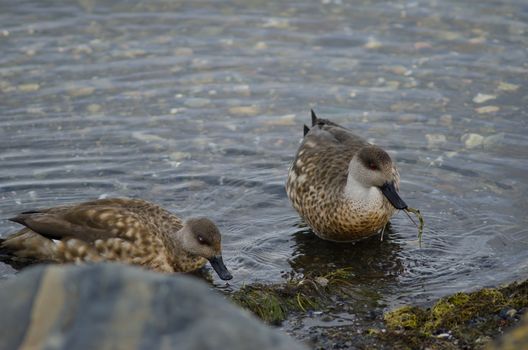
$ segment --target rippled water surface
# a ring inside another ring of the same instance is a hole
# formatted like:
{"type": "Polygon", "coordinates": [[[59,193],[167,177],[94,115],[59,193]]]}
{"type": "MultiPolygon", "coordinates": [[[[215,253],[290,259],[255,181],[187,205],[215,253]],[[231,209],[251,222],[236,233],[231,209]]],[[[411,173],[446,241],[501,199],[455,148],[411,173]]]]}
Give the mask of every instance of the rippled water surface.
{"type": "MultiPolygon", "coordinates": [[[[527,181],[528,163],[528,6],[524,0],[444,1],[192,1],[109,1],[81,0],[74,2],[0,0],[0,217],[37,207],[64,204],[106,196],[130,196],[152,200],[181,215],[208,215],[220,225],[224,235],[224,256],[235,277],[232,288],[255,281],[280,282],[284,272],[316,272],[344,266],[351,268],[359,305],[395,305],[409,301],[421,303],[449,293],[528,277],[527,181]],[[392,229],[381,243],[378,236],[354,245],[323,242],[305,229],[287,200],[283,186],[289,164],[302,136],[302,125],[309,121],[309,108],[315,108],[319,115],[347,126],[390,151],[400,166],[402,198],[422,211],[426,224],[422,248],[417,243],[417,230],[402,213],[392,218],[392,229]]],[[[18,229],[17,224],[2,221],[0,237],[18,229]]],[[[0,275],[13,274],[9,267],[1,264],[0,275]]]]}

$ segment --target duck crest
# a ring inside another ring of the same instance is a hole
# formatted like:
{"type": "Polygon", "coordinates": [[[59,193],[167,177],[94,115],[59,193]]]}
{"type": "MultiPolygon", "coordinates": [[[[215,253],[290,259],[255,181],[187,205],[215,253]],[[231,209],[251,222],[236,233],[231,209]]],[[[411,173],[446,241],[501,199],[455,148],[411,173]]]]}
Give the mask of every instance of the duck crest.
{"type": "Polygon", "coordinates": [[[347,129],[333,122],[317,117],[312,109],[312,127],[307,131],[288,172],[286,187],[287,194],[294,208],[318,236],[325,239],[339,241],[349,241],[364,238],[376,233],[383,228],[396,210],[382,193],[379,187],[370,185],[369,181],[388,180],[397,187],[400,178],[392,175],[398,173],[386,152],[370,144],[347,129]],[[374,158],[374,163],[356,165],[359,161],[353,157],[363,148],[374,158]],[[377,155],[378,149],[384,155],[377,155]],[[380,169],[374,170],[378,165],[380,169]]]}

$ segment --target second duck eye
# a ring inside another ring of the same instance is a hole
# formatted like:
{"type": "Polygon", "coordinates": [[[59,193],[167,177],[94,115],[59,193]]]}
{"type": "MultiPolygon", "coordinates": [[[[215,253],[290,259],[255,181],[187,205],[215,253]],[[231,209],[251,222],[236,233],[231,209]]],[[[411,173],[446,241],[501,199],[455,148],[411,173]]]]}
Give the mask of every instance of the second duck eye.
{"type": "Polygon", "coordinates": [[[371,170],[375,170],[373,171],[379,170],[378,166],[375,163],[371,162],[369,164],[369,169],[371,170]]]}
{"type": "Polygon", "coordinates": [[[207,244],[206,240],[202,237],[204,236],[199,235],[198,234],[197,239],[200,244],[207,244]]]}

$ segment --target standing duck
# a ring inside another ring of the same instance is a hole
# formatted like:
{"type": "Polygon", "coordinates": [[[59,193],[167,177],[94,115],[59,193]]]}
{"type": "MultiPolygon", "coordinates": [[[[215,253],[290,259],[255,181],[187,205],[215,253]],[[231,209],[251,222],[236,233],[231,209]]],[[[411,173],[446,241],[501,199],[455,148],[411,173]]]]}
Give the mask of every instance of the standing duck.
{"type": "Polygon", "coordinates": [[[287,194],[294,207],[319,238],[335,241],[352,241],[368,237],[382,230],[396,210],[407,209],[407,204],[399,197],[399,173],[387,152],[351,132],[350,130],[328,120],[318,118],[312,110],[312,128],[304,126],[304,138],[289,170],[286,186],[287,194]]]}
{"type": "Polygon", "coordinates": [[[0,251],[17,257],[40,261],[46,261],[63,263],[82,262],[116,261],[143,266],[148,269],[161,272],[188,272],[199,269],[209,262],[221,279],[229,281],[232,277],[223,262],[221,251],[221,235],[216,225],[208,218],[190,218],[185,221],[157,205],[140,199],[113,198],[98,200],[76,204],[25,212],[9,220],[22,224],[25,228],[0,241],[0,251]]]}

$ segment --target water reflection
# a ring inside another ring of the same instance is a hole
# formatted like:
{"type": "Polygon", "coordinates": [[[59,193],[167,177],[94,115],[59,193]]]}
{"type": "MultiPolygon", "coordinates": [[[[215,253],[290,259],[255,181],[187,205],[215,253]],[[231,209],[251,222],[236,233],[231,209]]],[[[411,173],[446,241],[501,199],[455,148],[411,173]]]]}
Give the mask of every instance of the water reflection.
{"type": "Polygon", "coordinates": [[[383,241],[380,241],[380,234],[352,243],[338,243],[320,239],[309,229],[304,228],[294,233],[293,238],[295,242],[293,256],[289,261],[293,271],[317,276],[326,274],[338,269],[349,269],[351,281],[363,283],[373,280],[377,281],[393,279],[400,275],[403,271],[403,265],[398,255],[402,248],[392,240],[394,233],[390,225],[385,231],[383,241]]]}
{"type": "Polygon", "coordinates": [[[346,298],[341,298],[336,308],[340,314],[345,310],[350,314],[356,314],[363,311],[367,311],[384,304],[385,294],[397,283],[398,277],[405,270],[398,253],[402,248],[392,239],[395,234],[389,225],[384,234],[384,238],[382,242],[379,235],[352,243],[340,243],[323,240],[318,237],[309,229],[303,228],[293,234],[293,257],[288,261],[294,273],[301,273],[307,276],[323,276],[334,273],[338,270],[343,269],[347,271],[345,280],[349,285],[346,298]]]}
{"type": "Polygon", "coordinates": [[[296,274],[303,274],[307,276],[324,276],[342,269],[347,272],[340,277],[346,285],[344,294],[342,290],[332,292],[331,288],[329,292],[333,300],[333,304],[324,309],[323,313],[306,318],[291,320],[286,327],[295,334],[303,334],[307,328],[337,326],[352,324],[357,326],[381,317],[383,308],[387,306],[386,297],[390,291],[397,289],[399,276],[404,272],[404,265],[399,255],[402,248],[393,238],[396,234],[390,226],[384,232],[384,238],[382,242],[379,235],[352,243],[339,243],[322,240],[315,235],[310,229],[301,228],[293,234],[293,257],[288,261],[292,269],[296,274]]]}

